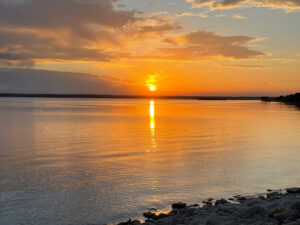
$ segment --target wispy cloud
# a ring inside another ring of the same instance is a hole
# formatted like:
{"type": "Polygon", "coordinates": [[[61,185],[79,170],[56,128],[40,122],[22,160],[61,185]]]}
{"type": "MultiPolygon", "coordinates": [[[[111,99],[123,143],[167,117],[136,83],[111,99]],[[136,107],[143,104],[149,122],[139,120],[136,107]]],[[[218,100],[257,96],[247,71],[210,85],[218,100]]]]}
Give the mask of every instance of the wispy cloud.
{"type": "Polygon", "coordinates": [[[206,18],[209,16],[205,13],[199,13],[187,12],[184,12],[180,13],[175,14],[174,18],[175,16],[175,18],[182,17],[191,17],[189,16],[197,17],[206,18]]]}
{"type": "Polygon", "coordinates": [[[253,69],[265,69],[266,67],[262,65],[255,65],[239,64],[221,64],[222,67],[234,68],[238,68],[253,69]]]}
{"type": "Polygon", "coordinates": [[[227,16],[224,14],[219,14],[215,15],[216,18],[220,18],[225,17],[227,16]]]}
{"type": "Polygon", "coordinates": [[[196,15],[190,12],[181,12],[183,13],[178,13],[174,16],[179,17],[189,16],[193,16],[196,15]]]}
{"type": "Polygon", "coordinates": [[[300,1],[298,0],[220,0],[185,0],[188,2],[192,3],[194,7],[202,7],[206,6],[210,8],[211,10],[220,9],[230,9],[234,8],[251,7],[260,7],[275,8],[284,9],[288,11],[296,10],[300,9],[300,1]]]}
{"type": "Polygon", "coordinates": [[[236,14],[232,16],[232,18],[239,19],[246,19],[246,17],[239,14],[236,14]]]}

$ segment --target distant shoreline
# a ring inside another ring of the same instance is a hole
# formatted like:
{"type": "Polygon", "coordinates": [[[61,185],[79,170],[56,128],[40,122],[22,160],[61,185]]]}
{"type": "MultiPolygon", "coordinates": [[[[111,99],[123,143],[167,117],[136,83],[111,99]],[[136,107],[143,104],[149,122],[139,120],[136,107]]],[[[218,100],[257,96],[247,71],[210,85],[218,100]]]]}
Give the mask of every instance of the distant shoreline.
{"type": "Polygon", "coordinates": [[[285,96],[273,97],[262,97],[261,100],[265,102],[281,102],[287,104],[300,106],[300,93],[296,93],[294,94],[289,95],[285,96]]]}
{"type": "Polygon", "coordinates": [[[179,99],[204,100],[259,100],[262,98],[260,97],[246,97],[240,96],[242,97],[222,96],[155,96],[133,95],[109,95],[87,94],[39,94],[9,93],[0,93],[0,98],[8,97],[13,98],[13,97],[24,98],[72,98],[93,99],[174,99],[181,100],[179,99]]]}

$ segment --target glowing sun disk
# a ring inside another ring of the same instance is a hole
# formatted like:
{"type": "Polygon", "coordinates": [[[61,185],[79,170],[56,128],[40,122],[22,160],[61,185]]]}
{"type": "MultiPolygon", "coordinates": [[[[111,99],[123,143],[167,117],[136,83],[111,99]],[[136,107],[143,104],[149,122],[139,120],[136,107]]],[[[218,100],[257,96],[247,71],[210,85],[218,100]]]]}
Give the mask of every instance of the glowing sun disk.
{"type": "Polygon", "coordinates": [[[156,88],[155,86],[151,84],[149,87],[149,90],[153,92],[157,89],[156,88]]]}

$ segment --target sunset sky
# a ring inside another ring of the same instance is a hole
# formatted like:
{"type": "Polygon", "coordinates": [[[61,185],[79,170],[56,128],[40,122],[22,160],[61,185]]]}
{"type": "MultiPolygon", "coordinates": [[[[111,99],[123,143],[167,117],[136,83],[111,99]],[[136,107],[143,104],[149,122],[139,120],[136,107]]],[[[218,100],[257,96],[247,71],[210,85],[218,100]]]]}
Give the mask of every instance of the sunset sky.
{"type": "Polygon", "coordinates": [[[156,95],[245,95],[249,96],[286,94],[300,91],[300,0],[129,0],[0,0],[0,93],[10,92],[19,93],[86,93],[109,94],[151,94],[150,86],[156,95]]]}

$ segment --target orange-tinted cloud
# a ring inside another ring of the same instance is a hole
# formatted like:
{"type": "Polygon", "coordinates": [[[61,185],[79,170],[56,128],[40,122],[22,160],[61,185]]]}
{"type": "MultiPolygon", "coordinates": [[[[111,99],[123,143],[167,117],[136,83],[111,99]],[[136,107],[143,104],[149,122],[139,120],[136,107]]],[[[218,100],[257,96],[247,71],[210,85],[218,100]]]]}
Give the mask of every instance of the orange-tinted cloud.
{"type": "Polygon", "coordinates": [[[179,35],[172,35],[165,39],[165,42],[169,44],[169,46],[164,48],[160,48],[159,50],[162,54],[160,58],[168,59],[181,60],[200,60],[213,58],[217,57],[221,57],[237,59],[244,59],[257,57],[265,54],[262,52],[250,49],[247,45],[251,42],[260,40],[256,38],[245,36],[222,36],[217,34],[213,32],[199,31],[195,31],[187,34],[179,35]]]}
{"type": "Polygon", "coordinates": [[[185,0],[188,2],[192,2],[195,7],[209,6],[212,9],[229,9],[233,8],[250,7],[260,7],[277,8],[281,8],[287,10],[293,10],[300,9],[300,1],[298,0],[220,0],[222,1],[216,0],[185,0]]]}
{"type": "Polygon", "coordinates": [[[175,31],[182,28],[180,24],[164,13],[145,15],[137,11],[124,9],[116,6],[117,0],[93,0],[89,1],[75,0],[24,0],[12,1],[0,0],[0,66],[32,66],[35,62],[45,60],[109,62],[126,58],[133,59],[182,60],[196,60],[210,59],[218,57],[237,59],[257,58],[265,53],[251,49],[247,45],[251,42],[259,39],[246,36],[222,36],[214,32],[198,31],[182,34],[170,34],[171,31],[175,31]]]}
{"type": "Polygon", "coordinates": [[[113,60],[126,55],[126,47],[128,40],[137,38],[141,39],[150,34],[160,34],[172,30],[180,29],[181,27],[179,23],[171,21],[167,18],[162,18],[154,16],[145,16],[136,11],[125,10],[116,6],[117,0],[93,0],[89,1],[75,0],[32,0],[14,1],[0,0],[0,64],[5,65],[32,65],[34,61],[43,59],[64,60],[107,61],[113,60]]]}

